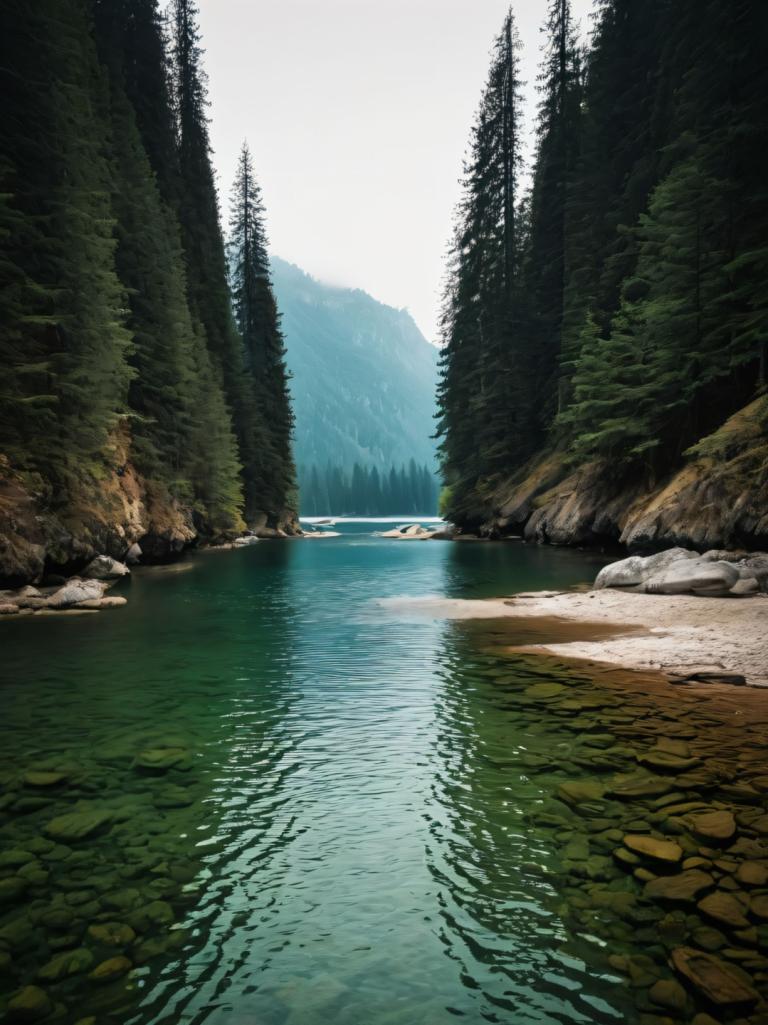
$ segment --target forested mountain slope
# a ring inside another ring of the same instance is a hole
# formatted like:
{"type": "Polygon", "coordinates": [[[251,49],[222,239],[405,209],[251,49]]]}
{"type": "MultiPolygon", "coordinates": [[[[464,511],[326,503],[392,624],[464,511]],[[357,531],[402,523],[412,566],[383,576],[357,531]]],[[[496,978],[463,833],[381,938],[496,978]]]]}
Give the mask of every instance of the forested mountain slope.
{"type": "Polygon", "coordinates": [[[37,579],[45,569],[76,570],[99,550],[120,557],[138,540],[147,558],[164,558],[195,540],[230,536],[248,525],[292,528],[297,513],[286,370],[267,264],[263,209],[245,152],[233,197],[230,285],[209,143],[205,76],[194,0],[171,0],[163,26],[157,0],[9,0],[0,43],[0,83],[4,100],[0,137],[0,578],[37,579]]]}
{"type": "Polygon", "coordinates": [[[768,27],[768,8],[754,0],[688,2],[601,0],[587,52],[578,47],[568,0],[550,0],[543,65],[532,188],[522,190],[519,45],[511,13],[499,37],[472,138],[446,291],[445,343],[439,394],[445,513],[463,528],[490,533],[525,532],[529,538],[567,543],[621,541],[637,548],[674,544],[768,546],[768,402],[765,397],[768,336],[768,183],[762,163],[768,144],[768,70],[760,44],[768,27]]]}
{"type": "Polygon", "coordinates": [[[409,313],[382,304],[363,291],[333,287],[313,279],[298,268],[278,258],[272,258],[272,275],[285,338],[295,419],[295,456],[298,466],[323,468],[329,462],[349,473],[355,464],[384,471],[414,459],[418,465],[434,466],[434,417],[438,351],[425,340],[409,313]]]}

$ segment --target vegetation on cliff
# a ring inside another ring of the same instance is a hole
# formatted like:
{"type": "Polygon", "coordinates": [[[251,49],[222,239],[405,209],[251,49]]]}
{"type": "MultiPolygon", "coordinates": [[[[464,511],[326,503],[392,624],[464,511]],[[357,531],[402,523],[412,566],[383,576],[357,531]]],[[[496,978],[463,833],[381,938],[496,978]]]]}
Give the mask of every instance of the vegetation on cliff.
{"type": "MultiPolygon", "coordinates": [[[[173,0],[165,23],[156,0],[40,0],[32,5],[12,0],[0,44],[0,69],[5,105],[0,132],[0,265],[3,279],[0,346],[0,447],[19,483],[36,496],[39,510],[66,518],[77,535],[72,510],[90,503],[95,510],[134,468],[142,481],[143,501],[177,511],[203,536],[235,531],[260,518],[290,520],[297,506],[290,446],[291,417],[282,344],[264,249],[263,211],[256,192],[244,198],[239,178],[234,207],[236,274],[234,311],[208,135],[206,87],[195,5],[191,0],[173,0]]],[[[117,510],[116,532],[141,533],[117,510]]]]}
{"type": "MultiPolygon", "coordinates": [[[[530,191],[520,190],[520,105],[516,35],[511,12],[499,37],[473,134],[446,291],[439,425],[448,516],[461,524],[523,524],[535,508],[519,497],[568,478],[571,490],[590,486],[596,498],[615,499],[623,487],[650,494],[702,451],[694,446],[741,409],[747,407],[766,388],[768,189],[760,157],[768,140],[768,74],[759,42],[768,26],[766,9],[750,0],[673,3],[668,0],[600,0],[588,49],[578,48],[568,0],[551,0],[541,76],[535,160],[530,191]]],[[[621,516],[608,517],[603,536],[619,537],[621,516]]],[[[602,535],[594,517],[586,536],[602,535]]],[[[753,421],[764,437],[765,419],[753,421]]]]}

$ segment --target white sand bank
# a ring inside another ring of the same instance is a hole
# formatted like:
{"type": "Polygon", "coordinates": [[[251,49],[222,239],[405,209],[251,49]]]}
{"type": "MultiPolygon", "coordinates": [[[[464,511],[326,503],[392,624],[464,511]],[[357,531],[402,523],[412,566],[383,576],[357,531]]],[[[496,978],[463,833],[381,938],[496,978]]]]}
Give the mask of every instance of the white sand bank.
{"type": "Polygon", "coordinates": [[[768,595],[745,598],[714,598],[626,593],[614,590],[580,592],[541,592],[520,594],[507,599],[471,600],[428,598],[385,599],[376,604],[394,614],[448,619],[492,619],[504,617],[551,619],[552,642],[525,646],[525,650],[539,650],[562,656],[589,659],[629,668],[662,670],[671,674],[717,669],[744,675],[752,685],[768,685],[768,595]],[[606,627],[605,639],[572,639],[558,643],[558,629],[576,624],[606,627]],[[615,632],[625,626],[628,633],[615,632]]]}

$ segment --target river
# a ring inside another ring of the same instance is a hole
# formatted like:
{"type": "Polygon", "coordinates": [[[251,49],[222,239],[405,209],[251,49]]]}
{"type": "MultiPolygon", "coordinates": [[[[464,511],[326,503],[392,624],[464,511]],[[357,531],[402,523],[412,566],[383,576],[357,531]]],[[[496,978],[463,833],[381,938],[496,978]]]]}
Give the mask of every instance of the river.
{"type": "Polygon", "coordinates": [[[582,733],[599,738],[575,754],[567,704],[550,706],[556,691],[594,682],[554,661],[488,651],[490,625],[483,628],[382,611],[376,599],[404,596],[480,597],[588,583],[604,560],[595,555],[509,543],[392,542],[373,535],[377,523],[343,522],[339,538],[261,543],[240,551],[195,553],[174,566],[138,569],[125,587],[127,607],[97,614],[36,617],[2,624],[2,721],[0,725],[0,911],[0,952],[5,950],[5,994],[29,983],[42,990],[56,1021],[159,1025],[442,1025],[455,1019],[520,1025],[634,1021],[644,1008],[625,979],[606,963],[607,949],[630,949],[637,923],[585,924],[573,910],[574,863],[583,864],[585,881],[623,892],[634,882],[614,878],[611,809],[595,800],[588,828],[606,838],[590,855],[566,805],[555,799],[558,785],[604,757],[627,757],[604,723],[631,723],[615,696],[575,708],[582,733]],[[590,732],[589,709],[603,717],[590,732]]]}

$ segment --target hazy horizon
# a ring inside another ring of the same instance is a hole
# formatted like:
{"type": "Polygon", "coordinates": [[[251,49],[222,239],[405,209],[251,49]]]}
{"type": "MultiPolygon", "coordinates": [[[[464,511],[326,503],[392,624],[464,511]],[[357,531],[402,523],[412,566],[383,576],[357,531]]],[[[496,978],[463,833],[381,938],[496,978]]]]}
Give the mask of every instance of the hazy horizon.
{"type": "MultiPolygon", "coordinates": [[[[391,0],[386,9],[366,0],[261,0],[257,8],[246,0],[200,0],[200,17],[211,102],[211,138],[225,224],[228,216],[229,192],[241,143],[247,137],[264,194],[272,252],[322,281],[339,287],[360,288],[387,305],[408,309],[427,339],[436,342],[440,290],[464,155],[489,64],[489,52],[509,6],[507,0],[391,0]]],[[[522,74],[526,82],[526,128],[531,130],[536,104],[535,81],[546,1],[513,4],[523,44],[522,74]]],[[[585,32],[592,0],[574,0],[573,9],[585,32]]]]}

